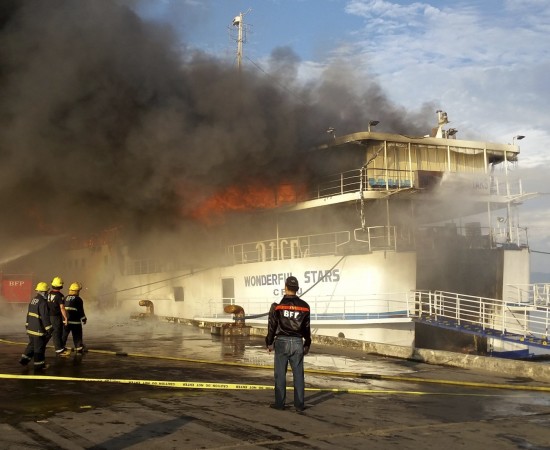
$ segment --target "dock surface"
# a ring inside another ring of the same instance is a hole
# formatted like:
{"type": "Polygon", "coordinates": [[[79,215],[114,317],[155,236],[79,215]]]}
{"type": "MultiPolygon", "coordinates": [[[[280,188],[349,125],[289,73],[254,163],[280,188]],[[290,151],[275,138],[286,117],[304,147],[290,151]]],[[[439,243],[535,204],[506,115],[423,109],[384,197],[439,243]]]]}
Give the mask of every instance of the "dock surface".
{"type": "MultiPolygon", "coordinates": [[[[300,415],[292,406],[292,389],[287,392],[287,409],[281,412],[268,407],[273,401],[273,355],[267,352],[260,337],[223,337],[211,335],[209,330],[186,325],[154,321],[90,317],[84,328],[84,340],[89,352],[56,358],[50,346],[45,357],[50,366],[45,375],[36,376],[32,368],[21,367],[17,362],[27,342],[23,316],[11,317],[0,317],[0,374],[3,379],[0,394],[0,446],[4,449],[287,449],[442,449],[550,449],[550,385],[508,373],[497,374],[371,355],[352,350],[314,345],[306,359],[306,411],[300,415]]],[[[292,377],[289,371],[287,385],[292,386],[292,377]]]]}

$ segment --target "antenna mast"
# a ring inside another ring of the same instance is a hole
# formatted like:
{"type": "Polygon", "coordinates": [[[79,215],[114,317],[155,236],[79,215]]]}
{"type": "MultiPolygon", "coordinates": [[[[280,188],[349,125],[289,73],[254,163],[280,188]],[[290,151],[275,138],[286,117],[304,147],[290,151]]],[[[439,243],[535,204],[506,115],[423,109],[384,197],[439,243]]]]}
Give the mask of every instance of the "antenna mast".
{"type": "Polygon", "coordinates": [[[245,13],[241,13],[233,19],[232,25],[237,28],[237,39],[236,37],[237,45],[237,67],[240,72],[242,64],[243,48],[243,44],[246,40],[246,28],[244,24],[244,15],[249,13],[252,10],[250,9],[245,13]]]}

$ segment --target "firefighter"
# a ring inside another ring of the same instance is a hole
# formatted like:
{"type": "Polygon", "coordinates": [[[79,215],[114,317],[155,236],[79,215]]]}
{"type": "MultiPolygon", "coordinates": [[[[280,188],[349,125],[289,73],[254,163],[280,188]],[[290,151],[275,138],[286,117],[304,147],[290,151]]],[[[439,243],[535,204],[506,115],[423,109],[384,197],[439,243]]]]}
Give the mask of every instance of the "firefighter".
{"type": "Polygon", "coordinates": [[[35,371],[42,371],[46,369],[45,356],[46,345],[52,333],[52,327],[50,320],[47,298],[49,288],[47,283],[43,282],[39,282],[36,287],[36,294],[29,304],[26,325],[27,332],[29,339],[28,346],[18,362],[25,367],[34,357],[34,367],[35,371]]]}
{"type": "Polygon", "coordinates": [[[77,353],[83,353],[83,330],[82,325],[87,323],[87,319],[84,310],[83,301],[79,294],[82,288],[81,282],[73,282],[69,288],[69,293],[65,298],[65,307],[68,317],[68,325],[64,328],[63,337],[63,346],[65,347],[69,334],[72,333],[74,346],[77,353]]]}
{"type": "Polygon", "coordinates": [[[50,319],[53,329],[52,337],[55,349],[56,356],[65,356],[70,354],[70,352],[63,344],[63,329],[68,323],[67,315],[64,304],[65,297],[61,291],[64,285],[63,281],[60,277],[56,276],[51,283],[52,288],[48,295],[48,303],[50,319]]]}

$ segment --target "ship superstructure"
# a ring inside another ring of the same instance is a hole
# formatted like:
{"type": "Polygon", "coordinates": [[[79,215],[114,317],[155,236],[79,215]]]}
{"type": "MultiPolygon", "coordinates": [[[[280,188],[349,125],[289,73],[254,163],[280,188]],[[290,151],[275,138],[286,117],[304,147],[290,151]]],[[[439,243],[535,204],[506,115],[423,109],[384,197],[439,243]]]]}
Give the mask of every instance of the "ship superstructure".
{"type": "MultiPolygon", "coordinates": [[[[250,316],[268,312],[270,304],[280,298],[285,277],[292,273],[300,279],[302,289],[300,294],[312,305],[315,333],[410,345],[414,340],[414,324],[409,314],[415,305],[410,293],[416,290],[442,290],[489,297],[501,298],[507,284],[529,284],[529,256],[525,231],[519,225],[515,207],[531,195],[523,192],[520,180],[513,179],[519,149],[516,145],[460,140],[443,128],[447,121],[446,115],[438,111],[438,125],[429,136],[416,137],[368,131],[341,136],[330,136],[326,143],[307,152],[300,164],[307,170],[306,182],[300,178],[300,186],[281,186],[273,194],[273,207],[234,214],[214,232],[200,258],[185,259],[185,254],[178,255],[179,242],[174,242],[173,260],[137,259],[119,238],[92,245],[95,249],[76,249],[70,252],[75,261],[84,260],[93,271],[89,284],[97,289],[92,295],[100,303],[112,305],[129,312],[136,309],[137,301],[147,299],[154,303],[157,314],[171,318],[232,320],[222,309],[229,304],[239,304],[250,316]]],[[[69,260],[67,266],[80,273],[83,269],[69,260]]]]}
{"type": "Polygon", "coordinates": [[[175,320],[232,321],[232,316],[223,312],[227,305],[238,305],[261,327],[271,304],[282,297],[284,280],[290,274],[297,276],[302,288],[299,294],[311,305],[314,333],[411,346],[423,338],[414,322],[415,292],[437,290],[491,298],[503,298],[508,285],[529,285],[529,255],[526,232],[520,225],[516,207],[532,195],[522,191],[521,181],[514,178],[519,146],[457,139],[455,129],[446,130],[447,115],[439,110],[437,126],[426,136],[409,136],[369,130],[343,136],[329,135],[325,143],[301,155],[296,185],[282,184],[271,191],[269,205],[227,214],[219,224],[209,227],[191,243],[175,239],[164,256],[136,252],[121,230],[114,229],[84,243],[75,242],[64,256],[64,277],[81,280],[87,287],[87,300],[100,308],[114,307],[123,314],[135,312],[141,299],[153,302],[156,314],[175,320]]]}

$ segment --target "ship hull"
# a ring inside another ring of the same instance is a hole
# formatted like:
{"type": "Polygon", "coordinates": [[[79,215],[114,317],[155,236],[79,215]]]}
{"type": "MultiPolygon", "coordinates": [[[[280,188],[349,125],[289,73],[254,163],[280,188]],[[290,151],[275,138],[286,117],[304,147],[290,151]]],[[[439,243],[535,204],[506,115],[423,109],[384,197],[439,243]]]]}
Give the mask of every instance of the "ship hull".
{"type": "Polygon", "coordinates": [[[235,304],[244,308],[248,325],[267,326],[266,315],[272,303],[280,300],[283,295],[285,278],[290,275],[296,276],[300,283],[299,295],[310,304],[313,334],[411,346],[414,341],[414,325],[408,313],[414,308],[410,294],[416,287],[416,257],[414,252],[378,252],[370,254],[316,257],[223,266],[194,271],[190,273],[186,271],[128,276],[117,278],[116,289],[119,293],[115,298],[117,309],[130,314],[139,311],[138,301],[145,299],[153,301],[155,314],[159,316],[207,322],[233,322],[233,315],[224,313],[224,306],[235,304]]]}

